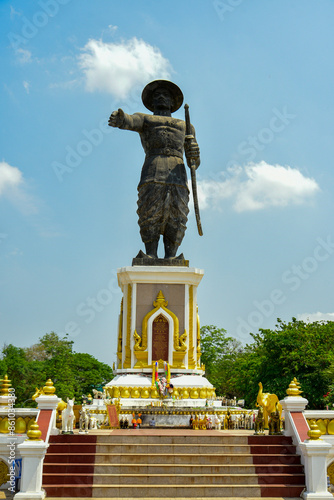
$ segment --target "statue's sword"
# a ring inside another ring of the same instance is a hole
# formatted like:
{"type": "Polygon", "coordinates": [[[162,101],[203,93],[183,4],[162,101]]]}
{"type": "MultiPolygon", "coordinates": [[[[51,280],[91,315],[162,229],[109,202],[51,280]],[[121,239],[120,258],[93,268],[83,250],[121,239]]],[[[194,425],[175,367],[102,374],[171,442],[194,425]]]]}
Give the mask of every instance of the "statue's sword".
{"type": "MultiPolygon", "coordinates": [[[[203,234],[200,217],[198,202],[197,190],[196,177],[196,171],[195,160],[187,157],[187,164],[190,169],[191,175],[192,190],[194,203],[194,208],[197,225],[199,235],[202,236],[203,234]]],[[[185,140],[193,138],[191,127],[189,112],[189,107],[186,103],[184,107],[185,109],[186,136],[185,140]]]]}

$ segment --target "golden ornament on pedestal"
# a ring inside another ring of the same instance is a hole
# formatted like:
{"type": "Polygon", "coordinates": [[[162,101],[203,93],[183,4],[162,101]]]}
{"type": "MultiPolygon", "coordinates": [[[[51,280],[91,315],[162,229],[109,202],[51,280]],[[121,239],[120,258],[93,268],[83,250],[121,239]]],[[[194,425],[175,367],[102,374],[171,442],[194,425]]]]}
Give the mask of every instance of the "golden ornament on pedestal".
{"type": "Polygon", "coordinates": [[[50,396],[54,394],[56,390],[51,379],[48,379],[44,387],[43,386],[43,391],[44,395],[46,395],[50,396]]]}
{"type": "Polygon", "coordinates": [[[300,385],[295,377],[291,382],[290,381],[289,387],[286,391],[287,395],[291,397],[302,397],[300,396],[302,392],[300,389],[300,385]]]}
{"type": "Polygon", "coordinates": [[[310,428],[307,434],[308,434],[310,440],[318,440],[320,439],[322,434],[315,420],[311,420],[309,424],[310,426],[310,428]]]}
{"type": "Polygon", "coordinates": [[[43,440],[41,438],[42,433],[39,429],[39,427],[37,423],[35,421],[30,427],[30,428],[27,433],[28,439],[30,440],[39,441],[43,440]]]}

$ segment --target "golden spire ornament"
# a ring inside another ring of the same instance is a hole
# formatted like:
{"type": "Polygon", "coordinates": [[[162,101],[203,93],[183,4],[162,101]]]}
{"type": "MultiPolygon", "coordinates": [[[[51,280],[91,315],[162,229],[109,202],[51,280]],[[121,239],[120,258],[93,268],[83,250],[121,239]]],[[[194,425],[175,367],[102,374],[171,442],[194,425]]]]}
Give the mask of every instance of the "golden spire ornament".
{"type": "Polygon", "coordinates": [[[42,433],[39,428],[38,424],[35,421],[30,427],[27,433],[28,439],[30,440],[39,441],[43,440],[41,438],[42,433]]]}
{"type": "Polygon", "coordinates": [[[8,375],[6,374],[3,379],[0,379],[1,388],[0,391],[0,406],[7,406],[9,401],[9,400],[14,401],[15,401],[14,390],[11,389],[11,380],[8,379],[8,375]]]}
{"type": "Polygon", "coordinates": [[[322,435],[321,431],[318,426],[315,420],[313,419],[309,422],[309,426],[310,428],[307,434],[309,436],[309,440],[317,440],[321,439],[321,435],[322,435]]]}
{"type": "Polygon", "coordinates": [[[300,385],[295,378],[290,382],[289,387],[286,391],[287,395],[291,397],[302,397],[299,395],[303,392],[299,390],[300,385]],[[298,383],[298,387],[297,385],[298,383]]]}
{"type": "Polygon", "coordinates": [[[48,379],[43,388],[43,391],[44,395],[51,396],[55,393],[56,389],[53,384],[53,383],[51,379],[48,379]]]}
{"type": "Polygon", "coordinates": [[[11,380],[8,379],[8,375],[6,374],[3,379],[0,380],[1,386],[0,395],[3,396],[8,396],[9,394],[10,384],[11,380]]]}

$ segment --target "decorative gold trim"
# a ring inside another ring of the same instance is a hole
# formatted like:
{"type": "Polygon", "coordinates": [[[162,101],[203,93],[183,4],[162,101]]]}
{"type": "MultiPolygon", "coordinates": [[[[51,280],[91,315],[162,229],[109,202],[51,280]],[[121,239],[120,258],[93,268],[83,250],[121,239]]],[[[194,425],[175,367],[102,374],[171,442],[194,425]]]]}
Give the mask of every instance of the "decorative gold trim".
{"type": "MultiPolygon", "coordinates": [[[[120,398],[149,399],[147,398],[156,399],[160,397],[154,382],[154,366],[152,369],[152,385],[150,386],[139,387],[129,386],[114,386],[106,388],[109,398],[120,398]]],[[[174,387],[171,396],[177,399],[207,399],[216,397],[214,388],[204,387],[174,387]]]]}
{"type": "Polygon", "coordinates": [[[116,364],[120,367],[121,367],[122,359],[122,342],[123,322],[123,296],[121,300],[120,311],[119,319],[118,336],[117,356],[119,362],[116,364]]]}
{"type": "Polygon", "coordinates": [[[194,331],[194,289],[193,285],[190,285],[189,288],[189,338],[188,361],[188,369],[192,369],[196,368],[196,363],[194,355],[194,345],[193,341],[194,331]]]}
{"type": "MultiPolygon", "coordinates": [[[[174,351],[173,354],[173,363],[172,367],[173,369],[177,368],[175,369],[181,368],[179,369],[184,369],[186,368],[184,364],[185,351],[174,351]]],[[[186,331],[184,334],[186,338],[186,331]]]]}
{"type": "Polygon", "coordinates": [[[123,364],[123,368],[131,368],[131,349],[130,345],[131,339],[130,340],[131,332],[131,317],[132,295],[132,285],[128,283],[127,296],[127,325],[126,323],[127,331],[126,339],[125,354],[125,359],[123,364]]]}
{"type": "Polygon", "coordinates": [[[197,336],[197,350],[196,348],[197,354],[197,367],[199,368],[201,367],[200,358],[202,353],[201,350],[201,346],[200,327],[200,320],[198,312],[198,305],[196,305],[196,318],[197,336]]]}
{"type": "Polygon", "coordinates": [[[329,476],[330,484],[334,486],[334,462],[333,460],[327,468],[327,475],[329,476]]]}
{"type": "Polygon", "coordinates": [[[134,352],[137,359],[137,363],[135,364],[134,368],[144,368],[148,367],[148,352],[144,350],[142,345],[140,345],[142,341],[142,337],[138,335],[136,329],[134,332],[135,345],[134,346],[134,352]]]}
{"type": "Polygon", "coordinates": [[[9,470],[8,466],[4,461],[0,461],[0,486],[7,483],[9,480],[9,470]]]}

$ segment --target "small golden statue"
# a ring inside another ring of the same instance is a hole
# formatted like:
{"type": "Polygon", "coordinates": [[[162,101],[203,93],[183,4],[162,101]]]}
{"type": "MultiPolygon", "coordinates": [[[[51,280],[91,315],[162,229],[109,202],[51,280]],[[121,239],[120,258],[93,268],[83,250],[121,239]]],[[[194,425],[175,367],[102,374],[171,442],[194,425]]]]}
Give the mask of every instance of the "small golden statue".
{"type": "Polygon", "coordinates": [[[254,429],[255,427],[255,431],[254,435],[264,435],[264,421],[265,423],[264,417],[263,408],[260,404],[259,408],[258,413],[255,419],[255,424],[254,429]]]}
{"type": "Polygon", "coordinates": [[[224,421],[224,429],[229,430],[233,428],[233,425],[232,416],[229,409],[228,408],[224,421]]]}
{"type": "Polygon", "coordinates": [[[278,404],[276,403],[275,407],[275,411],[270,414],[269,423],[269,435],[280,435],[282,434],[281,427],[281,423],[280,414],[278,408],[278,404]]]}

